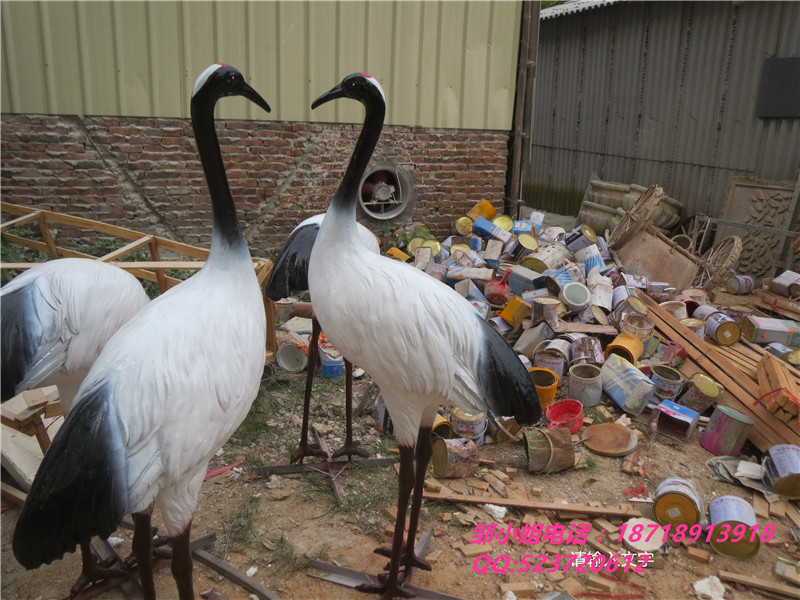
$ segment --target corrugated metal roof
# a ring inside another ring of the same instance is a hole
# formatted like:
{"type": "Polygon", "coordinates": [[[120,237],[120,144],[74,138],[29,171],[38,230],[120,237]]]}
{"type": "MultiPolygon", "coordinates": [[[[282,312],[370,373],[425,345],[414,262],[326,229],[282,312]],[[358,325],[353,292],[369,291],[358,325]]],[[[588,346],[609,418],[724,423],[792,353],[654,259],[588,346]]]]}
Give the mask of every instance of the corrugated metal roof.
{"type": "Polygon", "coordinates": [[[562,4],[544,9],[540,13],[540,20],[555,18],[569,14],[577,13],[593,9],[602,6],[614,4],[622,0],[570,0],[562,4]]]}

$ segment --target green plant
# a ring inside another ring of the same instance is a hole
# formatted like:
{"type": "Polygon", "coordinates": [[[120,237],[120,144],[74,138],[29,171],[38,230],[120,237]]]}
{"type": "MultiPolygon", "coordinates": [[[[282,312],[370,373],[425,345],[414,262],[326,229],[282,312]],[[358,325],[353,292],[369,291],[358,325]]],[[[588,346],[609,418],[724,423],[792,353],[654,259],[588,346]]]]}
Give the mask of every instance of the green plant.
{"type": "Polygon", "coordinates": [[[230,551],[238,552],[244,547],[253,535],[253,529],[252,525],[253,517],[253,511],[259,507],[260,505],[256,498],[251,497],[244,500],[235,513],[227,520],[222,523],[223,535],[223,557],[227,557],[230,551]]]}
{"type": "Polygon", "coordinates": [[[282,534],[277,541],[275,550],[271,554],[269,561],[273,566],[273,573],[284,575],[290,575],[309,566],[309,557],[297,553],[294,548],[282,534]]]}
{"type": "MultiPolygon", "coordinates": [[[[4,236],[0,242],[0,259],[4,263],[28,263],[43,262],[49,260],[50,256],[46,253],[23,246],[13,242],[9,242],[4,236]]],[[[29,239],[41,238],[39,230],[31,225],[24,225],[13,229],[13,234],[29,239]]],[[[16,276],[20,272],[3,269],[0,275],[0,283],[5,284],[16,276]]]]}

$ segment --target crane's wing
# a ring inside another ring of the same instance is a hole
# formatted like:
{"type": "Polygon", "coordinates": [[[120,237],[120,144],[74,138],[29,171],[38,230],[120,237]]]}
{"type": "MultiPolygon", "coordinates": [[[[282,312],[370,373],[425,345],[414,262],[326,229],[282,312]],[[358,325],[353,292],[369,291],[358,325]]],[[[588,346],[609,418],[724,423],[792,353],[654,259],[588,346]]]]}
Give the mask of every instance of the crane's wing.
{"type": "Polygon", "coordinates": [[[308,289],[308,266],[311,252],[319,230],[319,224],[308,224],[300,226],[293,231],[289,239],[276,260],[267,285],[265,291],[266,296],[273,300],[279,300],[290,296],[293,290],[303,291],[308,289]]]}

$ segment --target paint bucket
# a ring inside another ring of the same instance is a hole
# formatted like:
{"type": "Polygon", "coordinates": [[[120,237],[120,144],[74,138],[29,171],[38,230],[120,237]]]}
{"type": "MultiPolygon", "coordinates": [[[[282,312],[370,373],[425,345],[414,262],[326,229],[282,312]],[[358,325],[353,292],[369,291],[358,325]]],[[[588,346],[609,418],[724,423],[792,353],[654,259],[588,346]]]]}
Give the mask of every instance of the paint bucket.
{"type": "MultiPolygon", "coordinates": [[[[575,261],[584,263],[588,260],[595,256],[600,257],[600,250],[597,244],[590,244],[590,245],[573,252],[575,261]]],[[[600,262],[600,270],[605,270],[605,264],[601,257],[600,262]]]]}
{"type": "Polygon", "coordinates": [[[586,336],[575,340],[571,343],[571,365],[588,364],[592,364],[600,367],[603,363],[605,358],[600,340],[598,338],[586,336]]]}
{"type": "Polygon", "coordinates": [[[546,414],[551,423],[549,428],[568,428],[571,433],[576,433],[581,427],[583,423],[583,406],[581,402],[573,399],[565,399],[554,402],[547,407],[546,414]]]}
{"type": "Polygon", "coordinates": [[[474,221],[468,216],[464,216],[458,218],[453,221],[452,226],[452,230],[462,236],[468,236],[472,231],[474,225],[474,221]]]}
{"type": "Polygon", "coordinates": [[[696,301],[688,296],[682,294],[673,297],[672,300],[680,301],[684,303],[686,307],[688,317],[693,317],[693,313],[700,304],[696,301]]]}
{"type": "Polygon", "coordinates": [[[673,317],[679,321],[688,318],[688,314],[686,305],[683,301],[671,300],[660,303],[660,306],[670,313],[673,317]]]}
{"type": "Polygon", "coordinates": [[[680,323],[687,327],[690,331],[696,335],[702,340],[705,336],[705,323],[703,320],[694,318],[688,318],[686,319],[681,319],[680,323]]]}
{"type": "Polygon", "coordinates": [[[665,479],[658,485],[654,496],[653,509],[656,520],[663,525],[674,525],[683,524],[691,526],[699,522],[704,513],[704,504],[694,485],[687,479],[674,477],[665,479]]]}
{"type": "Polygon", "coordinates": [[[558,319],[561,314],[566,314],[566,308],[562,302],[558,298],[551,296],[540,296],[532,298],[532,311],[531,316],[532,320],[532,324],[537,325],[543,321],[552,324],[557,323],[558,319]]]}
{"type": "Polygon", "coordinates": [[[293,298],[285,298],[274,302],[276,311],[276,318],[278,323],[283,323],[289,320],[291,312],[292,304],[297,300],[293,298]]]}
{"type": "Polygon", "coordinates": [[[613,341],[608,344],[605,350],[605,357],[607,362],[610,355],[614,354],[619,356],[630,363],[635,363],[643,353],[644,345],[641,339],[629,333],[620,333],[613,341]]]}
{"type": "Polygon", "coordinates": [[[513,295],[504,308],[499,312],[499,316],[514,327],[520,326],[525,318],[530,317],[532,310],[532,305],[528,302],[524,300],[519,296],[513,295]]]}
{"type": "Polygon", "coordinates": [[[753,277],[742,275],[735,275],[728,278],[726,282],[726,288],[729,293],[739,295],[749,294],[753,291],[755,284],[753,277]]]}
{"type": "Polygon", "coordinates": [[[650,371],[650,378],[656,387],[656,396],[659,401],[672,400],[676,398],[680,392],[684,381],[683,375],[675,369],[666,365],[652,365],[650,371]]]}
{"type": "Polygon", "coordinates": [[[553,339],[542,342],[534,351],[533,362],[534,367],[543,367],[551,370],[561,379],[565,370],[571,359],[571,344],[568,340],[560,339],[553,339]]]}
{"type": "Polygon", "coordinates": [[[447,418],[437,413],[432,428],[432,435],[442,438],[447,439],[453,438],[454,434],[452,425],[447,418]]]}
{"type": "Polygon", "coordinates": [[[484,442],[484,438],[487,427],[487,420],[485,411],[474,415],[468,414],[458,407],[455,407],[451,414],[450,420],[455,436],[472,440],[476,445],[481,446],[484,442]]]}
{"type": "Polygon", "coordinates": [[[442,282],[446,282],[448,268],[444,265],[433,262],[429,262],[425,269],[426,273],[436,279],[442,282]]]}
{"type": "Polygon", "coordinates": [[[725,308],[723,312],[737,323],[741,323],[747,317],[753,315],[753,307],[740,305],[732,305],[725,308]]]}
{"type": "Polygon", "coordinates": [[[538,273],[542,273],[549,269],[554,270],[560,268],[572,259],[572,254],[566,246],[560,243],[552,242],[540,247],[526,258],[531,268],[538,273]]]}
{"type": "Polygon", "coordinates": [[[601,281],[596,283],[590,287],[592,295],[591,296],[590,304],[602,308],[606,314],[607,313],[611,312],[613,303],[613,288],[609,285],[601,281]]]}
{"type": "Polygon", "coordinates": [[[532,359],[537,347],[543,342],[554,338],[555,334],[546,322],[542,322],[535,326],[523,331],[519,338],[514,345],[513,348],[516,353],[532,359]]]}
{"type": "Polygon", "coordinates": [[[465,478],[474,475],[479,467],[479,450],[477,446],[472,440],[464,438],[447,439],[443,438],[434,438],[432,445],[432,454],[430,463],[435,476],[442,478],[465,478]]]}
{"type": "Polygon", "coordinates": [[[637,313],[628,313],[623,318],[621,325],[621,332],[629,333],[641,339],[645,346],[652,335],[654,328],[654,324],[647,318],[637,313]]]}
{"type": "Polygon", "coordinates": [[[709,524],[714,527],[710,544],[717,553],[728,558],[743,560],[752,557],[758,552],[760,545],[759,534],[752,527],[758,527],[755,511],[750,503],[738,496],[721,496],[711,501],[709,505],[709,524]],[[742,539],[736,542],[731,541],[735,536],[730,535],[726,536],[718,535],[717,532],[722,532],[722,524],[728,524],[731,532],[736,526],[742,524],[746,526],[745,534],[742,539]],[[725,537],[725,541],[720,542],[715,540],[725,537]]]}
{"type": "Polygon", "coordinates": [[[716,312],[707,317],[705,322],[706,330],[706,335],[722,345],[731,345],[736,343],[741,337],[741,328],[739,324],[727,315],[721,312],[716,312]]]}
{"type": "Polygon", "coordinates": [[[554,280],[557,285],[561,288],[572,282],[584,283],[585,279],[584,275],[580,268],[576,263],[569,261],[559,268],[552,271],[549,276],[554,280]]]}
{"type": "Polygon", "coordinates": [[[536,388],[539,401],[542,409],[546,409],[555,399],[556,393],[560,380],[560,376],[552,370],[542,367],[534,367],[528,370],[529,375],[536,388]]]}
{"type": "Polygon", "coordinates": [[[466,215],[468,217],[474,222],[480,217],[491,221],[497,213],[495,207],[485,199],[480,199],[466,215]]]}
{"type": "Polygon", "coordinates": [[[772,486],[776,493],[785,498],[792,499],[800,499],[800,447],[792,444],[783,444],[773,446],[769,449],[765,461],[765,469],[764,482],[772,486]]]}
{"type": "Polygon", "coordinates": [[[717,401],[722,392],[722,388],[717,382],[707,375],[703,373],[696,373],[689,381],[686,391],[678,398],[678,403],[700,414],[701,414],[717,401]]]}
{"type": "Polygon", "coordinates": [[[603,391],[621,408],[625,411],[636,416],[642,412],[649,402],[654,401],[655,385],[643,373],[627,360],[616,354],[609,354],[601,369],[603,384],[603,391]]]}
{"type": "Polygon", "coordinates": [[[563,286],[559,295],[559,298],[571,313],[577,313],[587,307],[591,298],[591,292],[584,284],[572,281],[563,286]]]}
{"type": "Polygon", "coordinates": [[[564,242],[571,252],[575,253],[580,250],[596,243],[597,239],[597,235],[589,225],[582,224],[565,235],[564,242]]]}
{"type": "Polygon", "coordinates": [[[575,456],[570,431],[566,428],[560,428],[544,430],[538,428],[525,432],[525,449],[528,467],[528,471],[532,473],[549,473],[571,468],[575,462],[575,456]]]}
{"type": "Polygon", "coordinates": [[[718,456],[738,456],[741,449],[745,442],[754,423],[753,419],[732,408],[717,404],[701,437],[700,443],[705,449],[718,456]]]}
{"type": "Polygon", "coordinates": [[[706,304],[712,300],[712,294],[708,291],[702,288],[689,288],[682,290],[682,294],[694,300],[700,304],[706,304]]]}
{"type": "Polygon", "coordinates": [[[712,315],[720,311],[720,307],[716,305],[708,304],[699,305],[693,312],[692,317],[698,319],[705,321],[712,315]]]}
{"type": "Polygon", "coordinates": [[[307,352],[295,343],[291,342],[284,342],[278,349],[276,355],[276,360],[279,366],[284,370],[290,373],[298,373],[306,369],[308,362],[307,352]]]}
{"type": "Polygon", "coordinates": [[[506,231],[511,232],[513,228],[513,219],[509,216],[504,214],[500,214],[491,219],[492,223],[497,226],[506,231]]]}
{"type": "Polygon", "coordinates": [[[634,313],[642,316],[646,316],[649,310],[642,300],[635,296],[628,296],[619,303],[616,306],[609,315],[609,321],[617,327],[619,328],[626,314],[634,313]]]}
{"type": "Polygon", "coordinates": [[[505,273],[500,281],[486,281],[484,284],[484,295],[491,304],[502,306],[508,302],[510,293],[510,287],[507,281],[512,272],[509,268],[505,273]]]}
{"type": "Polygon", "coordinates": [[[568,393],[569,397],[578,401],[584,406],[588,407],[597,405],[601,401],[603,388],[602,373],[600,367],[594,364],[585,363],[583,364],[575,364],[569,368],[568,393]]]}
{"type": "Polygon", "coordinates": [[[614,288],[612,296],[612,309],[616,308],[618,304],[626,298],[630,296],[637,296],[635,288],[625,285],[620,285],[614,288]]]}

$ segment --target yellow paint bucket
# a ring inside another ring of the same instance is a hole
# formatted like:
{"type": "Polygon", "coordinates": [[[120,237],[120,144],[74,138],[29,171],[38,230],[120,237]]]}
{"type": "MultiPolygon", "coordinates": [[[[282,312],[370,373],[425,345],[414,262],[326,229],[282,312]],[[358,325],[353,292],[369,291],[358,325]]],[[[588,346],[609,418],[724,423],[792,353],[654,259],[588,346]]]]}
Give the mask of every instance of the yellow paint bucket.
{"type": "Polygon", "coordinates": [[[453,438],[453,427],[449,420],[444,416],[437,414],[434,421],[432,429],[432,434],[437,437],[448,439],[453,438]]]}
{"type": "Polygon", "coordinates": [[[480,199],[467,214],[467,215],[474,223],[480,216],[488,220],[492,220],[495,216],[497,212],[493,205],[485,199],[480,199]]]}
{"type": "Polygon", "coordinates": [[[704,513],[704,507],[702,499],[694,486],[689,480],[675,477],[663,480],[657,487],[654,498],[653,511],[657,521],[662,525],[671,524],[680,524],[693,525],[699,522],[704,513]]]}
{"type": "Polygon", "coordinates": [[[605,352],[606,360],[610,354],[616,354],[623,358],[634,365],[641,355],[644,349],[643,343],[641,339],[629,333],[622,332],[614,340],[607,345],[605,352]]]}
{"type": "Polygon", "coordinates": [[[541,407],[544,411],[548,406],[554,402],[560,379],[557,373],[549,369],[542,367],[533,367],[527,370],[536,388],[541,407]]]}

